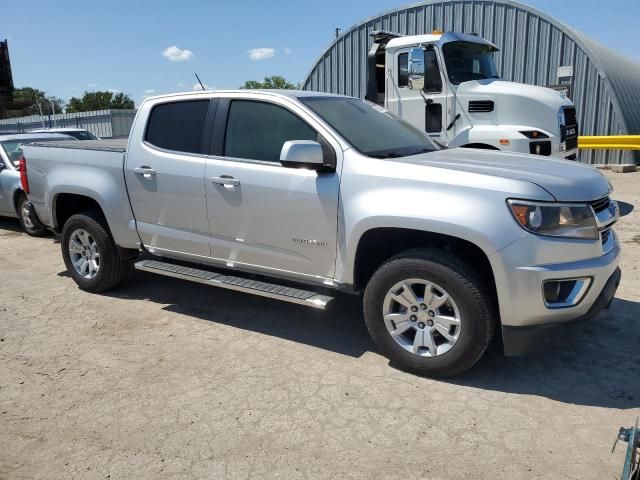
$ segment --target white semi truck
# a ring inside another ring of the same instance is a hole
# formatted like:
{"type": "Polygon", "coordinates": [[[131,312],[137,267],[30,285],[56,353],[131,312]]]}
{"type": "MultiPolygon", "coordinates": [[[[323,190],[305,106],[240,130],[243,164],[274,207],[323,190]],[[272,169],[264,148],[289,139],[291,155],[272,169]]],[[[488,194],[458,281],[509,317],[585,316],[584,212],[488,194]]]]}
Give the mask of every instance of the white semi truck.
{"type": "Polygon", "coordinates": [[[404,36],[381,31],[373,33],[374,43],[368,54],[368,67],[366,99],[378,104],[427,133],[440,145],[448,147],[466,147],[526,153],[576,160],[577,156],[578,127],[575,107],[564,94],[553,89],[501,80],[494,63],[493,54],[499,48],[479,36],[456,33],[404,36]]]}

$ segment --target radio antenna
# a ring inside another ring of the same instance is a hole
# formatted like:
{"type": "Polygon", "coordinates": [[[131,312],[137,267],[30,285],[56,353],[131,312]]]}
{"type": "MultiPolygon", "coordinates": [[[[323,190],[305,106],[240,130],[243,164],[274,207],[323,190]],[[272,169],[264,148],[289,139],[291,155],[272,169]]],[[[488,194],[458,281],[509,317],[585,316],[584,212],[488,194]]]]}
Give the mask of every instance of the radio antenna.
{"type": "Polygon", "coordinates": [[[195,76],[199,83],[203,91],[206,90],[204,85],[201,81],[197,73],[194,72],[195,76]]]}

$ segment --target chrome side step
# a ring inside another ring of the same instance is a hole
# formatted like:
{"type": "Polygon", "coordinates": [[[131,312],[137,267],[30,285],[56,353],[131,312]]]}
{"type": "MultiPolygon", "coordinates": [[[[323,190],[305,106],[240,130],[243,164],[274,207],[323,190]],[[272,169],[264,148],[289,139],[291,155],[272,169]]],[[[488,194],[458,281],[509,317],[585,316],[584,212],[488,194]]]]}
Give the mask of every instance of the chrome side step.
{"type": "Polygon", "coordinates": [[[192,268],[154,260],[143,260],[135,263],[135,269],[182,279],[203,284],[257,295],[325,310],[333,299],[332,297],[305,290],[237,277],[200,269],[192,268]]]}

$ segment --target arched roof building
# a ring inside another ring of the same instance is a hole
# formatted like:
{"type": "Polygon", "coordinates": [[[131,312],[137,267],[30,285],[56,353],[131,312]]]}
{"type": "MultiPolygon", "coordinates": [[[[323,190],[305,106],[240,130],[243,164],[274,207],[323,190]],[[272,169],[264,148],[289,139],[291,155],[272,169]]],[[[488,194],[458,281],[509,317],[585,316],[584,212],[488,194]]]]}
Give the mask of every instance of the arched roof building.
{"type": "MultiPolygon", "coordinates": [[[[369,18],[347,30],[330,45],[313,66],[303,84],[304,89],[364,97],[366,87],[367,53],[373,42],[371,33],[377,30],[385,30],[407,35],[430,33],[434,30],[476,33],[497,45],[500,49],[495,58],[499,73],[506,80],[544,86],[570,85],[570,95],[576,106],[581,135],[607,135],[640,134],[640,65],[621,55],[563,23],[525,4],[512,0],[427,0],[369,18]],[[572,67],[573,77],[558,78],[558,70],[561,66],[572,67]]],[[[640,157],[632,152],[582,151],[581,160],[592,163],[632,163],[640,157]]]]}

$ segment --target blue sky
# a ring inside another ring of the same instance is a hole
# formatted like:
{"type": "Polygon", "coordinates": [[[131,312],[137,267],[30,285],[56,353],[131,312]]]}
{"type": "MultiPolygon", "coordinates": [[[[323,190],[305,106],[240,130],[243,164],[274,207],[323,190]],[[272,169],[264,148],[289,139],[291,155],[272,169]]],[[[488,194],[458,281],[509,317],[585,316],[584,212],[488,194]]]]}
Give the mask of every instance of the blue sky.
{"type": "MultiPolygon", "coordinates": [[[[302,81],[309,69],[333,38],[335,26],[346,29],[367,17],[414,2],[398,0],[324,0],[320,2],[245,0],[231,2],[183,0],[179,2],[119,0],[102,1],[0,0],[0,10],[5,21],[0,23],[0,39],[8,37],[15,86],[33,86],[66,100],[87,90],[115,90],[127,92],[138,103],[146,95],[193,89],[195,71],[210,88],[236,88],[249,79],[261,80],[265,76],[279,74],[294,82],[302,81]]],[[[636,24],[640,15],[640,0],[528,0],[528,4],[563,21],[625,55],[640,62],[636,24]]]]}

